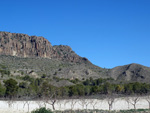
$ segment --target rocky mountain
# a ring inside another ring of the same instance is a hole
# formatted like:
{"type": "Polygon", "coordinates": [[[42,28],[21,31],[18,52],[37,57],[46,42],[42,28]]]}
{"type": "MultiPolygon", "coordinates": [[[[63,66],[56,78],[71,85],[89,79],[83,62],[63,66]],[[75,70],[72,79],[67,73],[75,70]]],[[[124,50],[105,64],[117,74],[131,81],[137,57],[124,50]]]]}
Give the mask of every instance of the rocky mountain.
{"type": "Polygon", "coordinates": [[[4,32],[0,32],[0,55],[8,55],[22,57],[28,57],[32,58],[36,57],[47,58],[52,59],[50,58],[55,58],[60,60],[64,60],[72,62],[76,62],[89,61],[85,58],[82,58],[77,55],[69,46],[59,45],[61,46],[52,46],[50,42],[46,39],[44,37],[30,36],[29,36],[25,34],[14,33],[4,32]]]}
{"type": "Polygon", "coordinates": [[[133,63],[134,64],[123,65],[125,66],[119,66],[114,68],[110,70],[108,74],[110,75],[108,76],[110,76],[116,80],[132,81],[147,82],[149,82],[150,80],[150,68],[142,65],[133,63]]]}
{"type": "MultiPolygon", "coordinates": [[[[116,67],[112,69],[104,69],[94,65],[86,58],[81,57],[78,55],[68,46],[61,45],[57,46],[52,46],[50,42],[46,39],[44,37],[30,36],[29,36],[25,34],[14,33],[4,32],[0,32],[0,77],[3,77],[4,74],[8,74],[6,70],[9,70],[9,75],[16,76],[20,76],[29,75],[34,77],[38,77],[44,75],[51,78],[55,77],[67,79],[81,79],[79,80],[90,78],[90,77],[95,78],[112,78],[119,81],[132,81],[149,82],[150,80],[150,68],[137,64],[132,64],[121,66],[116,67]],[[1,68],[1,67],[5,67],[6,68],[1,68]]],[[[4,79],[7,78],[5,75],[4,79]]]]}
{"type": "Polygon", "coordinates": [[[73,79],[77,78],[80,79],[92,77],[94,78],[105,77],[106,75],[106,69],[101,68],[94,65],[86,58],[83,58],[78,55],[68,46],[61,45],[57,46],[52,46],[50,42],[43,37],[31,36],[29,36],[25,34],[14,33],[4,32],[0,32],[0,64],[4,65],[5,66],[10,70],[10,74],[18,76],[17,75],[21,76],[21,73],[24,73],[24,75],[28,75],[36,77],[46,74],[49,77],[56,77],[69,79],[73,79]]]}

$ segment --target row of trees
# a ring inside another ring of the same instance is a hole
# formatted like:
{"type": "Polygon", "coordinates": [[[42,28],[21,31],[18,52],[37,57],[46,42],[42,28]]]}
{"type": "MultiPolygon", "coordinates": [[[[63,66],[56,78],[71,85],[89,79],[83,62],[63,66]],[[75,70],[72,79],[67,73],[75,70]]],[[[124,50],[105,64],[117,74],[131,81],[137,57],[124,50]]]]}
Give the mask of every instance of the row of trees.
{"type": "Polygon", "coordinates": [[[79,83],[79,82],[74,85],[70,86],[60,87],[56,87],[51,84],[50,81],[45,79],[41,78],[34,79],[29,77],[30,76],[26,76],[22,78],[23,81],[18,83],[15,79],[10,79],[3,81],[4,85],[3,86],[0,82],[0,97],[10,98],[14,97],[19,98],[40,98],[46,96],[52,96],[52,98],[72,97],[73,96],[88,96],[98,94],[122,94],[126,95],[133,94],[148,94],[150,91],[150,84],[135,82],[136,83],[118,84],[110,83],[105,79],[87,80],[79,83]]]}
{"type": "MultiPolygon", "coordinates": [[[[116,84],[108,82],[111,80],[103,79],[99,79],[93,80],[91,79],[80,82],[78,80],[72,81],[77,84],[76,85],[70,86],[60,87],[56,87],[51,84],[49,80],[47,80],[44,78],[38,78],[36,79],[28,77],[30,76],[26,76],[21,78],[21,82],[17,82],[16,80],[11,78],[2,82],[4,84],[0,83],[0,97],[7,98],[11,100],[15,98],[23,99],[27,100],[34,99],[41,99],[46,103],[50,104],[53,108],[55,111],[55,107],[54,106],[57,100],[66,97],[82,97],[93,95],[97,95],[106,94],[104,95],[122,94],[126,95],[133,94],[140,94],[138,95],[144,94],[148,94],[150,91],[150,84],[142,83],[134,82],[136,83],[116,84]]],[[[111,97],[110,97],[108,101],[108,103],[110,107],[109,109],[111,109],[112,104],[114,100],[113,99],[115,98],[111,97]]],[[[26,101],[27,103],[30,101],[26,101]]]]}

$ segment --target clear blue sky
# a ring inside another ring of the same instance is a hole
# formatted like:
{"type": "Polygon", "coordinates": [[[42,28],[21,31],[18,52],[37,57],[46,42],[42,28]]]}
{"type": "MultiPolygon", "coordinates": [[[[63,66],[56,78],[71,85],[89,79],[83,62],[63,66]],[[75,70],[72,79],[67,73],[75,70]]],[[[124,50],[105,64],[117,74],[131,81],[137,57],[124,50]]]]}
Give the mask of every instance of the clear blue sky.
{"type": "Polygon", "coordinates": [[[30,35],[42,36],[49,40],[52,45],[67,45],[71,46],[74,51],[79,55],[83,57],[87,57],[92,63],[101,67],[110,68],[117,66],[122,65],[133,63],[138,63],[150,67],[150,0],[1,0],[0,5],[0,11],[1,9],[0,18],[0,31],[5,31],[19,33],[24,33],[30,35]]]}

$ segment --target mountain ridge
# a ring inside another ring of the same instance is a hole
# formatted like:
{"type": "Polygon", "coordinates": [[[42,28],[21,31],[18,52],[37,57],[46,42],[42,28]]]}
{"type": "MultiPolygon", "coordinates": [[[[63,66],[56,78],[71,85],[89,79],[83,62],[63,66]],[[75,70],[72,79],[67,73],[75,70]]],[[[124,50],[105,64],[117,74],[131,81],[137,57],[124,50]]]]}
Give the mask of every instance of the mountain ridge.
{"type": "Polygon", "coordinates": [[[11,75],[16,75],[15,71],[17,70],[20,73],[16,73],[21,76],[20,72],[23,73],[28,74],[32,76],[37,76],[45,74],[50,77],[56,77],[68,79],[81,79],[79,80],[90,78],[90,77],[95,78],[110,78],[110,77],[118,81],[123,80],[128,82],[129,81],[149,82],[150,80],[150,68],[139,64],[134,63],[126,65],[120,66],[115,67],[111,69],[108,69],[102,68],[92,64],[87,58],[83,57],[81,57],[74,52],[70,46],[62,45],[58,45],[52,46],[50,42],[46,39],[44,37],[30,36],[25,34],[17,33],[4,32],[0,32],[0,64],[3,64],[11,70],[11,75]]]}
{"type": "Polygon", "coordinates": [[[26,34],[19,33],[1,32],[0,33],[0,55],[8,55],[22,57],[35,57],[50,58],[55,58],[61,60],[66,60],[72,62],[80,62],[85,61],[89,62],[87,58],[83,58],[77,55],[71,48],[71,47],[63,45],[59,45],[53,46],[51,44],[48,40],[41,36],[30,36],[26,34]]]}

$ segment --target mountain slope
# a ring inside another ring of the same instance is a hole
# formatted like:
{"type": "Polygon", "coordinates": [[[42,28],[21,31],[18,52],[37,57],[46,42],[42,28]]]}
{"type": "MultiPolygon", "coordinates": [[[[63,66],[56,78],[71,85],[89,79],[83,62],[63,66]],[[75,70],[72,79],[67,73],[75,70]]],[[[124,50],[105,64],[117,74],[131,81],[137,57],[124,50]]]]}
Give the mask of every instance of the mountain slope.
{"type": "Polygon", "coordinates": [[[121,66],[116,67],[110,70],[109,75],[110,76],[115,79],[117,80],[132,81],[147,82],[149,82],[150,80],[150,68],[142,65],[133,63],[134,64],[132,64],[121,66]]]}
{"type": "MultiPolygon", "coordinates": [[[[71,47],[63,45],[53,46],[51,44],[48,40],[43,37],[31,36],[29,36],[25,34],[14,33],[4,32],[0,32],[0,65],[1,65],[7,68],[4,68],[10,71],[10,73],[9,74],[13,76],[20,76],[29,75],[34,77],[38,77],[43,75],[43,74],[50,78],[56,77],[68,79],[75,79],[77,78],[81,80],[84,79],[91,78],[89,77],[96,78],[112,78],[119,81],[130,81],[149,82],[150,80],[150,68],[137,64],[132,64],[121,66],[116,67],[112,69],[104,69],[94,65],[86,58],[81,57],[74,52],[71,48],[71,47]]],[[[0,75],[2,78],[3,74],[7,74],[7,71],[3,70],[0,69],[0,75]]]]}
{"type": "Polygon", "coordinates": [[[50,42],[44,38],[42,37],[33,36],[29,36],[25,34],[14,33],[4,32],[0,32],[0,63],[5,66],[10,70],[12,76],[13,75],[20,75],[21,77],[21,73],[24,73],[24,75],[29,75],[37,77],[42,75],[45,74],[49,77],[54,77],[74,79],[76,78],[81,79],[85,78],[94,77],[92,78],[106,77],[106,69],[103,69],[94,65],[86,58],[81,57],[78,55],[68,46],[61,45],[57,46],[52,46],[50,42]]]}

